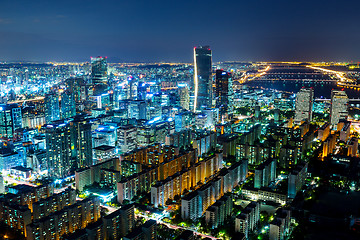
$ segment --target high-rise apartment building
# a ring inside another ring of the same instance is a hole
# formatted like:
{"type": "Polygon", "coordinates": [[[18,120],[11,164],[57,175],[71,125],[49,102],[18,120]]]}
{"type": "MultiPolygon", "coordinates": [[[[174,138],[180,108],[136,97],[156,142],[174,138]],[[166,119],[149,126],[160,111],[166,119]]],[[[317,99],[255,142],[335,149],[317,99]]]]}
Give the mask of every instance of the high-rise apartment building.
{"type": "Polygon", "coordinates": [[[233,110],[233,87],[231,75],[230,73],[225,71],[221,69],[217,69],[219,70],[216,70],[216,79],[215,83],[216,83],[215,95],[216,103],[216,107],[219,108],[220,114],[223,115],[228,114],[228,115],[232,114],[233,110]]]}
{"type": "Polygon", "coordinates": [[[312,120],[312,116],[313,100],[314,90],[311,88],[303,88],[297,93],[296,97],[295,108],[295,123],[299,124],[301,121],[306,120],[310,121],[312,120]]]}
{"type": "Polygon", "coordinates": [[[288,176],[288,198],[295,198],[296,194],[300,191],[302,187],[305,183],[307,176],[308,163],[301,163],[303,164],[298,164],[290,173],[288,176]]]}
{"type": "Polygon", "coordinates": [[[119,239],[129,233],[135,226],[134,206],[132,205],[125,205],[119,209],[106,216],[103,218],[104,226],[105,239],[119,239]]]}
{"type": "Polygon", "coordinates": [[[59,97],[57,93],[50,93],[45,95],[45,101],[44,99],[45,109],[45,122],[48,124],[52,122],[60,119],[60,114],[59,97]]]}
{"type": "Polygon", "coordinates": [[[244,234],[246,238],[247,240],[248,238],[248,234],[255,229],[259,222],[260,218],[260,203],[256,202],[250,202],[247,206],[235,219],[235,232],[240,232],[244,234]]]}
{"type": "Polygon", "coordinates": [[[74,120],[70,122],[71,145],[72,156],[76,161],[76,167],[78,168],[91,166],[93,163],[92,140],[91,123],[85,118],[80,116],[76,116],[74,120]]]}
{"type": "Polygon", "coordinates": [[[274,159],[268,159],[257,167],[255,170],[254,187],[255,188],[268,187],[269,184],[275,180],[276,176],[276,160],[274,159]]]}
{"type": "Polygon", "coordinates": [[[349,100],[347,95],[344,91],[336,90],[332,90],[331,95],[331,99],[330,118],[330,122],[332,126],[332,128],[336,130],[338,124],[340,120],[344,120],[347,119],[348,113],[348,108],[347,110],[349,100]]]}
{"type": "Polygon", "coordinates": [[[71,171],[75,169],[76,165],[75,159],[72,158],[71,141],[71,137],[69,123],[65,121],[56,121],[51,124],[47,124],[45,127],[46,145],[48,170],[51,177],[58,178],[63,178],[69,175],[71,171]]]}
{"type": "Polygon", "coordinates": [[[203,108],[207,108],[211,107],[212,103],[212,52],[209,46],[200,46],[194,48],[194,89],[193,87],[194,95],[194,112],[203,108]]]}
{"type": "Polygon", "coordinates": [[[93,84],[94,85],[103,84],[107,84],[107,72],[108,70],[107,59],[106,57],[102,57],[98,56],[100,57],[92,57],[91,60],[91,76],[93,84]]]}

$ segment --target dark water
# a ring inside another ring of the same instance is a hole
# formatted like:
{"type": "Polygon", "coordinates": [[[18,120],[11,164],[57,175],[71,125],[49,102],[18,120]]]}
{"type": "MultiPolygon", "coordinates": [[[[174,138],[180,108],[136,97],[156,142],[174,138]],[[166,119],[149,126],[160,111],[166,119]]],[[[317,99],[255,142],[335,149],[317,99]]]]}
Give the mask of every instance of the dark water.
{"type": "Polygon", "coordinates": [[[360,98],[360,90],[356,90],[348,88],[342,88],[337,86],[335,82],[320,82],[314,81],[310,82],[292,81],[288,80],[284,81],[281,80],[277,81],[271,81],[256,80],[246,83],[246,85],[254,87],[258,87],[274,89],[296,93],[303,87],[313,87],[314,91],[315,98],[325,98],[329,99],[331,96],[331,90],[334,89],[341,90],[343,89],[347,94],[349,98],[360,98]]]}

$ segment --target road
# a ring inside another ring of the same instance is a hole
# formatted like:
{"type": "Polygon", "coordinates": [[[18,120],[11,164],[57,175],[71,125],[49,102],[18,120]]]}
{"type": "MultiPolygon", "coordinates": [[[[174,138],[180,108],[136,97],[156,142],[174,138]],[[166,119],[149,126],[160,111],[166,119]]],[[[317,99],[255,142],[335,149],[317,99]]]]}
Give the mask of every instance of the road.
{"type": "Polygon", "coordinates": [[[343,84],[345,82],[351,81],[351,80],[346,78],[344,73],[340,71],[331,70],[324,68],[312,66],[306,66],[308,67],[315,70],[319,70],[330,74],[331,72],[331,74],[335,74],[340,80],[339,84],[343,84]]]}
{"type": "Polygon", "coordinates": [[[204,238],[216,239],[220,239],[218,238],[216,238],[210,235],[203,234],[199,232],[192,228],[184,227],[183,227],[176,225],[170,224],[165,222],[160,219],[159,219],[152,217],[147,216],[142,214],[137,214],[136,216],[144,217],[145,219],[149,219],[156,220],[158,223],[166,225],[168,228],[175,229],[180,229],[193,231],[195,234],[204,238]]]}
{"type": "Polygon", "coordinates": [[[15,178],[10,177],[6,175],[3,175],[4,182],[5,181],[9,182],[6,184],[14,184],[21,185],[19,184],[31,186],[33,187],[37,187],[38,186],[27,181],[20,180],[16,180],[15,178]]]}
{"type": "Polygon", "coordinates": [[[265,67],[267,68],[258,71],[257,73],[246,75],[242,78],[236,81],[239,81],[240,83],[244,83],[244,82],[253,80],[262,76],[266,74],[266,73],[270,68],[270,66],[265,67]]]}

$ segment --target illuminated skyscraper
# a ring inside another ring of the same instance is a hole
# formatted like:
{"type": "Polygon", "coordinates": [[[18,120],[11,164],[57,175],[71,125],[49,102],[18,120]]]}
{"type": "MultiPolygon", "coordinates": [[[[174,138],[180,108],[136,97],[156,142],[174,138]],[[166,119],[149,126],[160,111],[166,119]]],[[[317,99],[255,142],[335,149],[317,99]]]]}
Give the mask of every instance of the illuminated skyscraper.
{"type": "Polygon", "coordinates": [[[215,93],[216,103],[216,107],[220,109],[219,110],[221,115],[228,114],[232,114],[233,110],[233,87],[231,75],[230,73],[219,69],[220,70],[216,70],[216,86],[215,93]]]}
{"type": "Polygon", "coordinates": [[[75,103],[74,94],[73,94],[69,92],[65,92],[61,94],[61,118],[63,119],[72,117],[76,115],[76,107],[75,103]]]}
{"type": "Polygon", "coordinates": [[[297,93],[296,97],[295,110],[295,123],[299,124],[301,121],[306,120],[310,121],[312,120],[312,116],[313,98],[314,92],[312,88],[303,88],[297,93]]]}
{"type": "Polygon", "coordinates": [[[199,110],[203,108],[207,108],[211,107],[212,99],[212,54],[211,49],[207,46],[200,46],[194,48],[194,90],[193,88],[194,94],[194,111],[199,110]]]}
{"type": "Polygon", "coordinates": [[[91,74],[93,85],[103,84],[107,84],[108,79],[107,78],[108,65],[107,64],[107,59],[106,57],[102,57],[98,56],[100,57],[91,58],[91,74]]]}
{"type": "Polygon", "coordinates": [[[76,116],[74,120],[70,122],[70,126],[71,142],[72,157],[77,161],[76,167],[78,168],[91,166],[93,163],[92,139],[91,127],[91,123],[86,119],[80,116],[76,116]]]}
{"type": "Polygon", "coordinates": [[[45,119],[46,123],[50,123],[53,121],[59,120],[60,118],[60,114],[59,97],[57,93],[50,93],[45,95],[45,119]]]}
{"type": "Polygon", "coordinates": [[[12,139],[14,136],[15,130],[16,130],[22,127],[22,121],[21,108],[16,104],[11,104],[3,105],[4,104],[0,105],[0,138],[7,138],[12,139]]]}
{"type": "Polygon", "coordinates": [[[347,108],[349,99],[348,98],[347,94],[343,91],[336,90],[332,90],[331,95],[331,101],[330,118],[330,122],[332,126],[332,128],[336,130],[338,124],[340,120],[344,120],[347,119],[348,115],[348,110],[347,108]]]}
{"type": "Polygon", "coordinates": [[[75,160],[71,156],[71,141],[69,123],[64,121],[57,121],[50,124],[46,124],[45,129],[46,143],[48,171],[50,176],[56,178],[63,178],[69,175],[75,169],[76,165],[75,160]]]}
{"type": "Polygon", "coordinates": [[[178,94],[180,98],[180,105],[183,109],[188,110],[189,110],[189,104],[190,98],[189,93],[189,89],[187,85],[188,84],[179,84],[178,87],[178,94]]]}

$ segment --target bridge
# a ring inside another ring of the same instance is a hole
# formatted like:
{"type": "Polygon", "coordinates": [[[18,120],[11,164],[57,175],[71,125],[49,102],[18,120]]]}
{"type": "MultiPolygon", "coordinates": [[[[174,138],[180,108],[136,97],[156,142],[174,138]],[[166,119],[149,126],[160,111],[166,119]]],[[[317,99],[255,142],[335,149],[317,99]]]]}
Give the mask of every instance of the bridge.
{"type": "MultiPolygon", "coordinates": [[[[326,102],[327,101],[331,101],[331,99],[316,98],[315,97],[314,101],[321,102],[322,101],[326,102]]],[[[349,102],[353,102],[360,101],[360,98],[352,98],[354,99],[349,99],[349,102]]]]}
{"type": "Polygon", "coordinates": [[[307,82],[324,83],[335,83],[339,80],[333,79],[320,79],[296,78],[279,78],[273,79],[275,78],[270,79],[266,78],[258,78],[253,80],[254,81],[263,82],[267,82],[284,81],[303,82],[307,82]]]}

